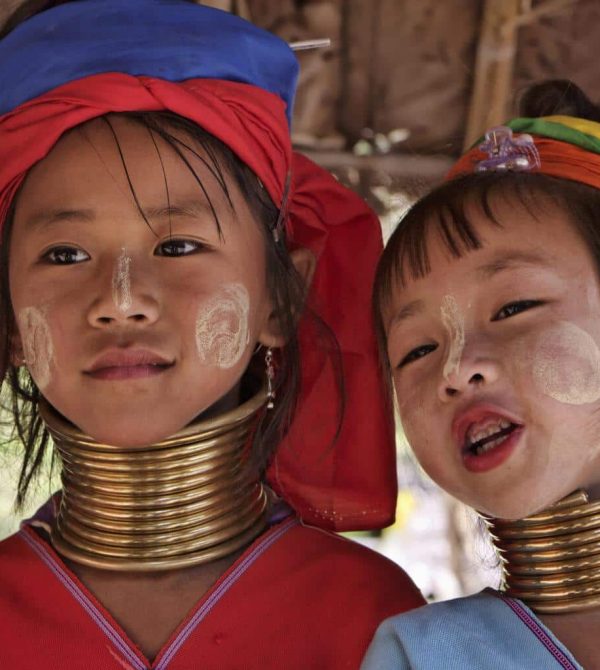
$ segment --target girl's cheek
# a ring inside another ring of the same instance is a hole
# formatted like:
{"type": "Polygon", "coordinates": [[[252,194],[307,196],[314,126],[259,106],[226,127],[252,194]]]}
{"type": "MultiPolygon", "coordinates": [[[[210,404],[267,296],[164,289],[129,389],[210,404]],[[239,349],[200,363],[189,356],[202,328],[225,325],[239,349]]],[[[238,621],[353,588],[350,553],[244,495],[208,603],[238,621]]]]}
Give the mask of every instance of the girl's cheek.
{"type": "Polygon", "coordinates": [[[250,341],[249,324],[250,302],[247,289],[241,283],[232,283],[224,286],[219,293],[206,302],[202,303],[198,309],[195,327],[195,333],[196,345],[199,358],[203,365],[224,369],[228,369],[236,365],[243,355],[250,341]]]}
{"type": "Polygon", "coordinates": [[[595,341],[591,335],[574,324],[567,322],[560,322],[540,335],[532,350],[531,363],[531,372],[535,386],[542,393],[559,402],[571,405],[581,405],[600,401],[600,351],[595,341]]]}
{"type": "Polygon", "coordinates": [[[132,304],[131,283],[131,264],[132,260],[124,247],[115,263],[112,279],[112,295],[115,306],[121,313],[125,313],[130,309],[132,304]]]}
{"type": "Polygon", "coordinates": [[[50,384],[54,357],[54,347],[50,328],[46,316],[46,309],[31,306],[24,308],[20,311],[17,317],[25,358],[32,377],[40,390],[44,390],[50,384]]]}

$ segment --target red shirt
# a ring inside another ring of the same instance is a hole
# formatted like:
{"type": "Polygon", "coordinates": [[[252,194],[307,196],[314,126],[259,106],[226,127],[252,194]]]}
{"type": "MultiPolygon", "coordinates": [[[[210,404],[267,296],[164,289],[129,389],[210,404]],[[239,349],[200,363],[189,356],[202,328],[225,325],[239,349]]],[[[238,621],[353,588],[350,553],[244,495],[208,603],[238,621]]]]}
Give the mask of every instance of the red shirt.
{"type": "Polygon", "coordinates": [[[360,545],[329,532],[304,526],[294,517],[275,525],[257,539],[192,609],[151,664],[112,617],[76,577],[46,541],[30,526],[0,543],[0,667],[12,670],[167,670],[263,670],[357,669],[378,624],[386,617],[424,604],[423,598],[405,573],[391,561],[360,545]]]}

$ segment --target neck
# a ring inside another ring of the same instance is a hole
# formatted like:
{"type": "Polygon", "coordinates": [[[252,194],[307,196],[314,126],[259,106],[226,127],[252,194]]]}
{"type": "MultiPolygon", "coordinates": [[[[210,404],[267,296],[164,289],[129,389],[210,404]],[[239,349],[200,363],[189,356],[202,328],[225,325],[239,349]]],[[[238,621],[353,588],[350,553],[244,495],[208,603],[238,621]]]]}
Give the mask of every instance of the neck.
{"type": "Polygon", "coordinates": [[[531,609],[540,614],[550,614],[574,612],[600,606],[600,502],[588,502],[588,496],[584,491],[578,490],[544,511],[517,521],[486,519],[494,543],[503,561],[503,590],[525,602],[531,609]]]}
{"type": "Polygon", "coordinates": [[[233,554],[248,544],[264,530],[267,496],[259,477],[248,464],[249,441],[259,415],[264,409],[266,394],[263,388],[259,393],[236,409],[192,424],[170,438],[142,448],[127,448],[97,443],[60,416],[47,404],[40,407],[42,416],[60,454],[62,465],[62,503],[50,538],[58,552],[75,562],[95,568],[124,571],[152,571],[184,568],[217,560],[233,554]]]}

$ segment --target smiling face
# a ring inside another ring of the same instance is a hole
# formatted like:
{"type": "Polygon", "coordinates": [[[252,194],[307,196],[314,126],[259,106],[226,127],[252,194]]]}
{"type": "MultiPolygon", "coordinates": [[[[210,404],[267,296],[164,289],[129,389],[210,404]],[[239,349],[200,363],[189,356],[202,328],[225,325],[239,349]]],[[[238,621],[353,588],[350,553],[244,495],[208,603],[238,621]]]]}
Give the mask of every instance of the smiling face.
{"type": "Polygon", "coordinates": [[[422,277],[397,281],[382,316],[402,424],[408,440],[425,470],[445,490],[478,510],[500,518],[521,518],[545,507],[579,487],[590,488],[600,483],[600,293],[595,264],[586,246],[565,214],[548,203],[540,203],[535,217],[515,198],[503,202],[492,198],[497,227],[473,203],[465,212],[483,245],[454,258],[436,230],[429,232],[428,249],[431,270],[422,277]]]}
{"type": "Polygon", "coordinates": [[[280,344],[273,322],[265,270],[265,242],[259,225],[232,179],[224,174],[232,203],[203,160],[184,151],[198,178],[165,142],[140,125],[118,116],[111,119],[126,163],[127,175],[110,127],[99,119],[63,136],[51,153],[30,172],[16,203],[10,247],[10,291],[22,349],[35,382],[52,405],[77,426],[96,439],[118,445],[145,445],[173,434],[236,387],[258,341],[273,346],[280,344]],[[129,179],[138,201],[136,205],[129,179]]]}

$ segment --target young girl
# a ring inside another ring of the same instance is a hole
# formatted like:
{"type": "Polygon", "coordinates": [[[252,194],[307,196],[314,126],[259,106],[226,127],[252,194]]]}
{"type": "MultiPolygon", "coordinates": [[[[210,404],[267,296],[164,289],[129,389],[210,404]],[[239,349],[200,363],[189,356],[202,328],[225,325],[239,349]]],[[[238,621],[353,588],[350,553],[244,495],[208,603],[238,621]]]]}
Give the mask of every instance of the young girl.
{"type": "Polygon", "coordinates": [[[24,669],[356,668],[380,619],[423,602],[403,571],[384,559],[328,531],[381,526],[390,520],[394,503],[393,446],[389,422],[380,402],[384,388],[378,373],[374,333],[368,329],[369,293],[381,239],[373,212],[326,173],[291,150],[288,125],[298,64],[287,44],[232,15],[178,0],[83,0],[53,5],[10,28],[0,43],[1,376],[25,457],[19,483],[20,500],[39,468],[51,435],[62,465],[63,491],[16,535],[0,543],[0,667],[24,669]]]}
{"type": "Polygon", "coordinates": [[[395,232],[380,263],[374,289],[375,308],[406,435],[423,467],[443,488],[484,515],[503,563],[504,583],[500,591],[488,590],[472,596],[430,606],[389,620],[380,627],[362,666],[364,670],[396,668],[517,669],[600,668],[597,639],[600,628],[600,288],[600,112],[570,82],[551,82],[534,88],[523,98],[523,117],[488,132],[484,142],[461,158],[447,182],[414,206],[395,232]]]}

